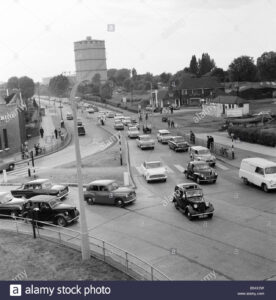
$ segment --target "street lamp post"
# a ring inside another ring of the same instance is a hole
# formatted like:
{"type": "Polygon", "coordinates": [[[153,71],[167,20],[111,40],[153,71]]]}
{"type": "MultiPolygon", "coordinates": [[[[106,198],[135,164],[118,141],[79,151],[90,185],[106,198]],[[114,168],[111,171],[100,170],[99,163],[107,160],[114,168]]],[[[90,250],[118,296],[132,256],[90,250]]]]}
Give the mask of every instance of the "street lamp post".
{"type": "Polygon", "coordinates": [[[80,82],[77,82],[73,87],[70,94],[70,100],[73,114],[74,124],[74,131],[75,151],[76,155],[77,173],[78,187],[79,199],[80,221],[81,240],[81,244],[82,260],[86,260],[90,258],[90,252],[88,232],[85,212],[84,203],[83,182],[81,166],[81,155],[80,150],[78,133],[77,124],[77,112],[75,98],[76,92],[80,82]]]}

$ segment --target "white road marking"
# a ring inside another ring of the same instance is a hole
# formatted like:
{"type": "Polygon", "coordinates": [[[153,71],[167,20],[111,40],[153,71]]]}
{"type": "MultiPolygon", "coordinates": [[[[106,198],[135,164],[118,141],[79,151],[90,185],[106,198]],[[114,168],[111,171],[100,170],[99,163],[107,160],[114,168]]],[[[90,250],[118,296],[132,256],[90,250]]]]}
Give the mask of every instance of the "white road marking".
{"type": "Polygon", "coordinates": [[[216,166],[223,170],[228,170],[230,169],[225,166],[217,162],[216,161],[216,166]]]}
{"type": "Polygon", "coordinates": [[[169,174],[170,172],[171,174],[175,172],[171,169],[171,168],[166,165],[165,166],[165,167],[169,174]]]}
{"type": "Polygon", "coordinates": [[[180,171],[182,174],[184,172],[185,168],[180,165],[174,165],[174,167],[180,171]]]}

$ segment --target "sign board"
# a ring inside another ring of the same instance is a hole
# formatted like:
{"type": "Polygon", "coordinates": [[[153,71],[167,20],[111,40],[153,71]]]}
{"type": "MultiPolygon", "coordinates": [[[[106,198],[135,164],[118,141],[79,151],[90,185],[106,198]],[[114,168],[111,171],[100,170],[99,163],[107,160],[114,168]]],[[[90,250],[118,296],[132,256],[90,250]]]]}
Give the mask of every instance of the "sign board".
{"type": "Polygon", "coordinates": [[[123,99],[123,103],[126,103],[127,101],[126,97],[123,97],[122,101],[123,99]]]}

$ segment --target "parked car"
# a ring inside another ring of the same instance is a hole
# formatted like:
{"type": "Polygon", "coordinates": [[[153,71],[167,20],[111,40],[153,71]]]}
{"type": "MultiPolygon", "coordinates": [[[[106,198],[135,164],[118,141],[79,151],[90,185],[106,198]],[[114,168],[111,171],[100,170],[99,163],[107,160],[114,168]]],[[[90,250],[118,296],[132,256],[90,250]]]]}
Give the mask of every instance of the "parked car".
{"type": "Polygon", "coordinates": [[[95,111],[94,108],[87,108],[86,111],[88,114],[94,114],[95,111]]]}
{"type": "Polygon", "coordinates": [[[35,220],[45,222],[50,222],[60,226],[64,227],[73,222],[77,221],[79,217],[79,212],[76,207],[71,205],[62,203],[57,197],[48,195],[39,195],[33,197],[26,202],[23,206],[22,211],[22,218],[32,218],[34,213],[35,220]]]}
{"type": "Polygon", "coordinates": [[[82,136],[86,135],[86,132],[84,126],[78,126],[77,128],[78,132],[78,136],[82,136]]]}
{"type": "Polygon", "coordinates": [[[19,188],[14,190],[11,190],[11,194],[15,197],[19,198],[24,197],[27,199],[37,195],[50,195],[58,197],[60,199],[65,199],[69,193],[69,189],[67,185],[60,185],[52,184],[50,180],[48,179],[35,179],[37,180],[30,181],[24,184],[19,188]]]}
{"type": "Polygon", "coordinates": [[[68,112],[66,115],[66,119],[69,120],[73,120],[73,114],[68,112]]]}
{"type": "Polygon", "coordinates": [[[131,124],[131,117],[126,116],[126,118],[125,116],[123,120],[122,118],[122,123],[126,126],[128,126],[128,124],[131,124]]]}
{"type": "Polygon", "coordinates": [[[264,192],[268,192],[271,190],[276,189],[276,163],[262,158],[254,157],[256,158],[247,158],[242,160],[239,171],[239,176],[243,181],[247,185],[251,183],[262,188],[264,192]]]}
{"type": "Polygon", "coordinates": [[[114,118],[115,116],[116,115],[112,112],[108,112],[106,115],[107,118],[114,118]]]}
{"type": "Polygon", "coordinates": [[[149,135],[139,135],[136,140],[137,144],[138,147],[143,150],[144,149],[148,148],[153,149],[154,149],[155,145],[155,140],[149,135]]]}
{"type": "Polygon", "coordinates": [[[79,117],[77,120],[77,126],[82,126],[83,124],[81,119],[79,117]]]}
{"type": "Polygon", "coordinates": [[[15,217],[21,214],[22,207],[26,200],[25,198],[16,198],[9,192],[0,192],[0,215],[5,215],[13,217],[15,217]]]}
{"type": "Polygon", "coordinates": [[[184,173],[187,179],[191,179],[195,181],[199,184],[203,182],[216,183],[216,182],[218,175],[215,171],[215,170],[210,167],[209,164],[203,161],[192,161],[188,163],[187,169],[184,170],[184,173]]]}
{"type": "Polygon", "coordinates": [[[129,127],[128,130],[128,137],[131,138],[137,138],[139,135],[139,129],[138,131],[137,127],[129,127]]]}
{"type": "Polygon", "coordinates": [[[168,140],[168,144],[169,148],[175,151],[188,151],[190,146],[188,142],[186,142],[183,136],[175,136],[168,140]]]}
{"type": "Polygon", "coordinates": [[[207,162],[210,166],[214,167],[216,163],[216,157],[213,155],[211,153],[209,149],[205,147],[201,146],[194,146],[190,148],[190,156],[192,160],[196,160],[203,161],[207,162]]]}
{"type": "Polygon", "coordinates": [[[88,184],[84,193],[84,199],[89,205],[96,204],[106,204],[115,205],[119,207],[122,207],[127,204],[136,201],[136,194],[134,189],[130,187],[119,186],[115,180],[105,179],[107,180],[97,180],[92,182],[88,184]]]}
{"type": "Polygon", "coordinates": [[[157,137],[158,142],[163,144],[167,144],[169,140],[173,137],[171,133],[169,133],[171,132],[165,129],[161,129],[163,130],[158,130],[157,137]]]}
{"type": "Polygon", "coordinates": [[[124,126],[122,122],[120,121],[115,121],[114,125],[114,129],[119,130],[124,130],[124,126]]]}
{"type": "Polygon", "coordinates": [[[214,208],[211,203],[204,200],[203,192],[201,188],[197,184],[191,183],[181,183],[175,186],[175,190],[173,196],[173,201],[175,208],[179,210],[187,216],[192,221],[195,217],[200,218],[213,218],[214,208]]]}
{"type": "Polygon", "coordinates": [[[149,162],[145,161],[141,166],[141,170],[142,174],[148,183],[154,181],[162,181],[166,182],[167,178],[167,171],[165,167],[163,165],[161,161],[151,161],[149,162]]]}
{"type": "Polygon", "coordinates": [[[92,107],[94,111],[94,112],[98,112],[99,111],[98,107],[97,107],[93,105],[92,107]]]}
{"type": "Polygon", "coordinates": [[[0,172],[3,172],[3,170],[10,171],[14,170],[15,166],[15,161],[13,160],[9,160],[5,161],[1,159],[0,160],[0,172]]]}

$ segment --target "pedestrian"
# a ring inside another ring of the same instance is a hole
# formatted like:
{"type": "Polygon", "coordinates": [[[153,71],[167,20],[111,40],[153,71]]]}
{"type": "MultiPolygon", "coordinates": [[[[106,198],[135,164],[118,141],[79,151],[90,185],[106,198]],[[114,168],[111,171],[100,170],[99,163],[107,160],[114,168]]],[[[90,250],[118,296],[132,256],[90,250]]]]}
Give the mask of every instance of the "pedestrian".
{"type": "Polygon", "coordinates": [[[170,128],[171,124],[171,122],[169,118],[168,118],[167,122],[168,124],[168,128],[170,128]]]}
{"type": "Polygon", "coordinates": [[[173,114],[173,106],[170,106],[171,114],[173,114]]]}
{"type": "Polygon", "coordinates": [[[190,130],[190,139],[191,143],[193,143],[194,145],[195,141],[195,135],[192,130],[191,132],[190,130]]]}
{"type": "Polygon", "coordinates": [[[171,124],[171,128],[174,128],[174,121],[172,119],[171,124]]]}
{"type": "Polygon", "coordinates": [[[56,128],[55,128],[54,132],[56,140],[58,137],[58,132],[56,128]]]}
{"type": "Polygon", "coordinates": [[[40,131],[40,135],[42,139],[44,135],[44,130],[41,126],[40,131]]]}
{"type": "Polygon", "coordinates": [[[210,150],[212,150],[213,152],[214,148],[214,140],[213,136],[210,136],[210,150]]]}
{"type": "Polygon", "coordinates": [[[207,148],[210,149],[210,136],[207,136],[207,148]]]}

